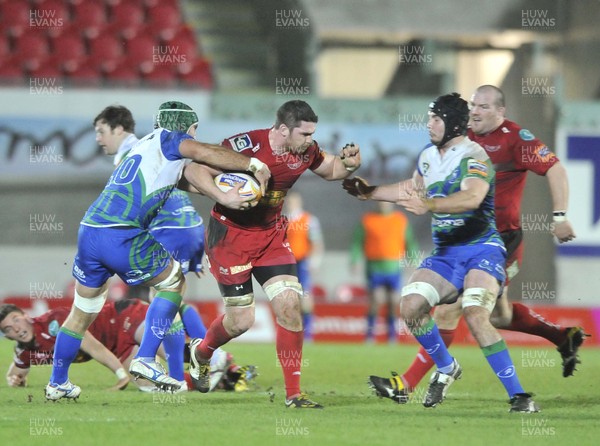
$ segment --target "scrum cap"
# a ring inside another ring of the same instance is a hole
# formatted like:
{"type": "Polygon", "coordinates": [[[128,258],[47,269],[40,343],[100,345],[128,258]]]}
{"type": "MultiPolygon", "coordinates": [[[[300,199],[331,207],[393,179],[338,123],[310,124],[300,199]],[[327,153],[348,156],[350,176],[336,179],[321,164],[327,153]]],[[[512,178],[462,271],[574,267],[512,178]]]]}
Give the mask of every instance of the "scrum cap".
{"type": "Polygon", "coordinates": [[[469,109],[467,101],[461,98],[459,93],[450,93],[439,97],[429,104],[429,111],[438,116],[444,121],[445,127],[445,132],[441,142],[437,144],[439,148],[449,140],[457,136],[466,135],[469,118],[469,109]]]}
{"type": "Polygon", "coordinates": [[[177,101],[169,101],[160,105],[157,116],[156,123],[157,127],[163,128],[168,130],[175,131],[187,132],[190,127],[199,121],[196,113],[187,104],[177,101]]]}

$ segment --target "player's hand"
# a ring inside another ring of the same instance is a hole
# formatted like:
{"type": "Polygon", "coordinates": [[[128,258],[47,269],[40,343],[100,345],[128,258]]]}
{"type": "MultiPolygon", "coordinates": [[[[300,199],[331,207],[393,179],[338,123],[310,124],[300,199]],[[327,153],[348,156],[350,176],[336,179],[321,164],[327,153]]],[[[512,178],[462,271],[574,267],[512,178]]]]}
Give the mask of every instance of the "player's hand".
{"type": "Polygon", "coordinates": [[[245,184],[241,182],[233,185],[232,189],[224,193],[223,198],[218,202],[228,208],[238,210],[246,210],[256,206],[259,200],[249,200],[246,198],[240,196],[239,191],[245,184]]]}
{"type": "Polygon", "coordinates": [[[571,241],[576,238],[576,236],[570,222],[566,220],[562,222],[554,222],[552,232],[554,236],[558,239],[559,243],[563,243],[571,241]]]}
{"type": "Polygon", "coordinates": [[[415,193],[405,194],[405,196],[400,198],[396,203],[401,206],[408,211],[416,215],[423,215],[430,211],[430,209],[427,205],[427,203],[419,194],[415,193]]]}
{"type": "Polygon", "coordinates": [[[115,391],[124,390],[128,385],[130,381],[129,376],[120,379],[119,380],[116,385],[113,386],[108,389],[110,391],[115,391]]]}
{"type": "Polygon", "coordinates": [[[26,383],[26,377],[16,374],[12,374],[14,375],[7,375],[6,377],[8,386],[13,387],[25,387],[26,383]]]}
{"type": "Polygon", "coordinates": [[[366,200],[370,198],[377,186],[370,186],[367,181],[360,177],[355,177],[351,178],[343,179],[342,186],[347,192],[349,194],[356,197],[361,200],[366,200]]]}
{"type": "Polygon", "coordinates": [[[346,170],[350,172],[353,172],[359,168],[361,164],[360,150],[359,146],[352,143],[345,145],[341,150],[339,155],[342,162],[346,170]]]}
{"type": "Polygon", "coordinates": [[[261,196],[265,195],[270,177],[271,177],[271,173],[267,165],[256,158],[251,158],[248,170],[252,173],[259,183],[261,188],[261,196]]]}

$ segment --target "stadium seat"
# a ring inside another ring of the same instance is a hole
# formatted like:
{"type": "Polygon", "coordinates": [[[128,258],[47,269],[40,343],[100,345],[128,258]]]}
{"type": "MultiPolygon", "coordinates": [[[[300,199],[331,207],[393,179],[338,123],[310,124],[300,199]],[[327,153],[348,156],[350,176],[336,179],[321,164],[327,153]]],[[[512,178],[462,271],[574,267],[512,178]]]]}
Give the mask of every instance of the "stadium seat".
{"type": "Polygon", "coordinates": [[[108,84],[112,86],[135,87],[140,86],[141,82],[141,77],[138,70],[127,60],[126,61],[117,66],[114,70],[107,75],[106,80],[108,84]]]}
{"type": "Polygon", "coordinates": [[[57,84],[57,86],[63,86],[62,81],[63,76],[63,72],[60,68],[58,61],[52,59],[48,59],[48,60],[36,68],[32,70],[28,73],[30,77],[43,78],[49,78],[62,79],[57,84]]]}
{"type": "Polygon", "coordinates": [[[102,75],[99,71],[95,69],[89,64],[82,64],[69,74],[67,78],[69,83],[76,86],[93,87],[97,87],[101,85],[103,80],[102,75]]]}
{"type": "Polygon", "coordinates": [[[142,4],[148,9],[150,9],[155,7],[159,5],[166,5],[175,9],[179,10],[179,0],[141,0],[142,4]]]}
{"type": "Polygon", "coordinates": [[[101,2],[85,1],[85,2],[74,4],[74,22],[80,30],[81,29],[85,37],[89,39],[96,39],[106,27],[108,23],[105,4],[101,2]]]}
{"type": "Polygon", "coordinates": [[[78,34],[67,32],[56,37],[51,40],[52,46],[52,53],[58,60],[60,64],[67,73],[76,69],[86,57],[86,48],[83,40],[78,34]]]}
{"type": "Polygon", "coordinates": [[[348,284],[344,284],[337,287],[335,291],[335,297],[336,301],[344,303],[364,303],[367,301],[368,293],[366,289],[362,286],[348,284]]]}
{"type": "Polygon", "coordinates": [[[36,70],[50,55],[50,48],[48,40],[44,32],[36,28],[37,29],[25,33],[16,40],[15,44],[15,48],[13,53],[18,60],[18,63],[27,71],[36,70]]]}
{"type": "Polygon", "coordinates": [[[208,60],[200,58],[188,63],[178,65],[178,75],[181,82],[181,86],[192,88],[211,89],[214,87],[214,83],[211,71],[211,67],[208,60]]]}
{"type": "Polygon", "coordinates": [[[100,69],[103,73],[107,73],[115,69],[120,62],[124,54],[124,42],[109,34],[104,34],[90,42],[90,53],[89,51],[90,60],[93,66],[100,69]]]}
{"type": "Polygon", "coordinates": [[[190,37],[182,34],[182,35],[177,34],[171,41],[165,44],[177,49],[177,54],[185,55],[187,60],[192,61],[196,60],[200,54],[199,53],[198,48],[195,37],[190,37]]]}
{"type": "Polygon", "coordinates": [[[135,2],[122,2],[118,6],[111,8],[111,14],[110,29],[116,34],[120,35],[125,39],[130,40],[137,36],[141,32],[144,27],[145,14],[142,6],[135,2]]]}
{"type": "MultiPolygon", "coordinates": [[[[161,47],[159,46],[157,41],[151,36],[146,34],[143,34],[127,42],[126,51],[127,49],[127,60],[131,65],[139,67],[142,73],[150,72],[153,68],[152,66],[155,62],[155,56],[160,56],[161,47]]],[[[166,48],[161,50],[166,51],[166,48]]]]}
{"type": "Polygon", "coordinates": [[[179,9],[172,6],[160,4],[160,5],[152,8],[148,10],[148,18],[149,26],[157,33],[161,40],[168,42],[173,39],[180,27],[181,23],[181,18],[179,9]]]}
{"type": "Polygon", "coordinates": [[[2,60],[10,55],[10,46],[9,41],[6,35],[2,33],[0,33],[0,60],[2,60]]]}
{"type": "Polygon", "coordinates": [[[2,63],[0,65],[0,85],[22,85],[25,79],[25,74],[20,67],[18,63],[15,62],[13,58],[8,57],[6,58],[1,58],[2,63]]]}
{"type": "Polygon", "coordinates": [[[166,64],[162,65],[153,65],[153,70],[143,75],[144,81],[147,86],[155,88],[166,88],[173,87],[177,86],[178,81],[175,70],[174,66],[170,64],[166,64]]]}
{"type": "Polygon", "coordinates": [[[29,29],[30,19],[30,8],[27,2],[15,1],[7,2],[0,3],[0,17],[2,28],[9,36],[18,37],[22,35],[25,30],[29,29]]]}

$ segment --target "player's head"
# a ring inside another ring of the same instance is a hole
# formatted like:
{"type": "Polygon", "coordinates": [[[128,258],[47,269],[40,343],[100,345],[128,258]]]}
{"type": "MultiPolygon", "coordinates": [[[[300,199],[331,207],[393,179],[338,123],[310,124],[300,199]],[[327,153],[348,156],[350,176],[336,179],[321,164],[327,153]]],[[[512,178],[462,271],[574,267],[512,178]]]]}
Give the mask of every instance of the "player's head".
{"type": "Polygon", "coordinates": [[[456,137],[466,135],[469,118],[469,110],[467,102],[457,93],[450,93],[439,97],[429,104],[429,116],[428,127],[430,134],[432,143],[438,147],[442,147],[450,140],[456,137]],[[443,126],[439,125],[441,120],[443,126]]]}
{"type": "Polygon", "coordinates": [[[175,101],[169,101],[160,105],[156,119],[156,128],[162,128],[173,131],[178,131],[187,133],[195,137],[195,134],[199,120],[197,115],[192,108],[183,102],[175,101]]]}
{"type": "Polygon", "coordinates": [[[135,131],[135,122],[129,109],[123,106],[113,106],[106,107],[94,120],[93,123],[96,135],[96,140],[103,149],[107,155],[111,155],[116,154],[123,140],[135,131]]]}
{"type": "MultiPolygon", "coordinates": [[[[299,100],[294,100],[284,103],[277,111],[274,129],[283,139],[282,145],[285,151],[297,152],[301,153],[305,151],[313,142],[312,136],[316,130],[316,125],[318,121],[318,117],[307,102],[299,100]]],[[[273,147],[277,150],[279,148],[273,147]]]]}
{"type": "Polygon", "coordinates": [[[505,112],[505,99],[502,90],[492,85],[482,85],[476,89],[471,98],[470,103],[470,129],[477,135],[485,135],[493,131],[501,125],[504,120],[505,112]]]}
{"type": "Polygon", "coordinates": [[[11,304],[0,305],[0,331],[9,339],[17,341],[21,343],[28,343],[33,339],[34,335],[32,324],[30,319],[18,306],[11,304]]]}

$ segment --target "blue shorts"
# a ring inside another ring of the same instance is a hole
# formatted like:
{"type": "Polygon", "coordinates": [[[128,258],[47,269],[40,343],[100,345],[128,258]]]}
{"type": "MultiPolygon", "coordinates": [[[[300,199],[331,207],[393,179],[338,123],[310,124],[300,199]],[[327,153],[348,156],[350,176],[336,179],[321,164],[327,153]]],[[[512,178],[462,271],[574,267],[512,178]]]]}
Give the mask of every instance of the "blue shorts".
{"type": "Polygon", "coordinates": [[[461,294],[464,290],[464,280],[468,272],[475,269],[484,271],[496,278],[502,288],[506,277],[505,270],[506,254],[506,250],[502,247],[494,245],[481,244],[479,245],[473,245],[446,247],[434,249],[432,255],[423,260],[419,268],[429,269],[439,274],[452,284],[461,294]]]}
{"type": "Polygon", "coordinates": [[[302,287],[305,292],[310,292],[312,287],[312,283],[311,278],[309,267],[309,259],[304,259],[297,261],[297,274],[298,280],[302,287]]]}
{"type": "Polygon", "coordinates": [[[371,272],[367,274],[367,285],[369,290],[373,290],[380,287],[384,287],[387,289],[395,291],[399,291],[401,286],[401,276],[400,272],[394,273],[379,273],[371,272]]]}
{"type": "Polygon", "coordinates": [[[204,224],[198,226],[185,228],[152,228],[150,232],[155,239],[161,244],[171,256],[181,264],[183,275],[190,271],[195,272],[202,272],[202,261],[204,254],[204,224]]]}
{"type": "Polygon", "coordinates": [[[129,228],[121,229],[80,225],[78,236],[78,251],[74,261],[73,270],[73,276],[82,284],[88,287],[97,288],[104,284],[109,278],[116,274],[127,284],[132,286],[141,284],[155,277],[168,267],[170,260],[170,255],[160,243],[147,231],[137,228],[129,228]]]}

